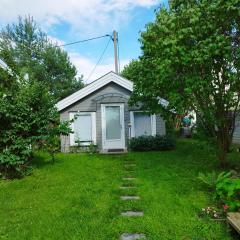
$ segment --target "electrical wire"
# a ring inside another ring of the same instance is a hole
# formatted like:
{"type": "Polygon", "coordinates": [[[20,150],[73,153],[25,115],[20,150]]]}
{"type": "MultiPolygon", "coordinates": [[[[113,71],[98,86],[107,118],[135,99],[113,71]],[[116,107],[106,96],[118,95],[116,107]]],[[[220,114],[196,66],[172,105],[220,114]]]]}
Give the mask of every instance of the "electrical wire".
{"type": "MultiPolygon", "coordinates": [[[[109,34],[105,34],[105,35],[100,36],[87,39],[77,41],[60,45],[58,46],[61,47],[72,45],[79,43],[87,42],[90,41],[106,37],[109,37],[109,42],[108,40],[107,44],[99,58],[96,64],[90,73],[86,81],[88,81],[96,69],[101,60],[102,60],[103,56],[105,53],[111,40],[113,41],[113,36],[109,34]]],[[[120,53],[119,46],[119,39],[117,34],[117,49],[118,55],[117,53],[118,59],[118,64],[119,74],[120,72],[120,60],[119,51],[120,53]]]]}
{"type": "Polygon", "coordinates": [[[98,60],[96,64],[90,73],[86,81],[88,81],[96,69],[98,65],[101,61],[108,47],[110,42],[112,39],[113,38],[109,38],[109,39],[105,47],[98,60]]]}
{"type": "Polygon", "coordinates": [[[93,40],[102,38],[106,37],[110,37],[111,39],[111,35],[107,34],[100,36],[87,39],[83,40],[81,40],[65,44],[61,45],[58,46],[61,47],[72,45],[79,43],[85,42],[93,40]]]}

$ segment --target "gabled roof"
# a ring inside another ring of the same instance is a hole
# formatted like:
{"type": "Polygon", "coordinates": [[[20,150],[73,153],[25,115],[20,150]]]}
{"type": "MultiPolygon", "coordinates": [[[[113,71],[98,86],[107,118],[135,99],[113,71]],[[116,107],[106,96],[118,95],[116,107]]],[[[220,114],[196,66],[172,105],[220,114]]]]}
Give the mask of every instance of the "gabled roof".
{"type": "Polygon", "coordinates": [[[133,90],[133,82],[130,81],[122,77],[111,71],[105,75],[96,80],[85,87],[65,98],[60,101],[56,104],[58,111],[60,111],[85,97],[99,89],[111,82],[113,82],[132,92],[133,90]]]}

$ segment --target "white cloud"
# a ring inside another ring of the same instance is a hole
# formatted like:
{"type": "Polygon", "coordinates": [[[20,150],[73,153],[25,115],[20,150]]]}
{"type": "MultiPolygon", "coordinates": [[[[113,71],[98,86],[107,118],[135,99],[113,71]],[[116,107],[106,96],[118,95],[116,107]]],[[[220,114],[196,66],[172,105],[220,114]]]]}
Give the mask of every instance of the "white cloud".
{"type": "Polygon", "coordinates": [[[87,34],[93,30],[101,32],[106,31],[111,31],[124,23],[128,22],[128,21],[131,16],[131,11],[136,7],[150,7],[159,4],[160,0],[70,0],[66,1],[60,0],[20,0],[1,0],[0,9],[0,22],[4,23],[8,23],[16,20],[16,17],[31,14],[41,25],[41,26],[46,28],[64,22],[68,23],[71,27],[73,33],[76,29],[80,29],[87,34]]]}
{"type": "MultiPolygon", "coordinates": [[[[96,60],[95,59],[91,59],[80,55],[80,54],[72,52],[70,52],[69,55],[72,62],[76,67],[79,75],[82,74],[84,75],[84,81],[85,83],[89,83],[92,81],[97,79],[110,71],[114,71],[114,59],[108,59],[103,63],[98,65],[97,67],[91,76],[89,76],[96,64],[96,60]]],[[[124,65],[128,64],[130,60],[126,59],[121,61],[121,69],[122,69],[124,65]]]]}
{"type": "MultiPolygon", "coordinates": [[[[0,24],[2,25],[16,21],[18,16],[31,15],[39,24],[45,30],[51,29],[52,34],[54,35],[54,30],[53,26],[64,23],[69,24],[69,32],[73,38],[78,35],[85,36],[96,36],[99,34],[111,33],[113,29],[118,29],[129,22],[136,7],[148,8],[159,4],[162,0],[70,0],[66,1],[60,0],[0,0],[0,24]]],[[[79,75],[83,73],[85,82],[90,82],[98,78],[108,72],[114,70],[114,63],[113,59],[108,59],[99,65],[88,80],[88,77],[96,63],[97,59],[89,58],[74,52],[69,52],[71,60],[77,68],[79,75]]],[[[55,44],[62,45],[66,42],[51,36],[49,37],[55,44]]],[[[121,61],[121,67],[128,63],[128,59],[121,61]]]]}
{"type": "Polygon", "coordinates": [[[65,44],[65,41],[59,39],[55,37],[48,35],[48,38],[52,43],[57,45],[60,46],[65,44]]]}

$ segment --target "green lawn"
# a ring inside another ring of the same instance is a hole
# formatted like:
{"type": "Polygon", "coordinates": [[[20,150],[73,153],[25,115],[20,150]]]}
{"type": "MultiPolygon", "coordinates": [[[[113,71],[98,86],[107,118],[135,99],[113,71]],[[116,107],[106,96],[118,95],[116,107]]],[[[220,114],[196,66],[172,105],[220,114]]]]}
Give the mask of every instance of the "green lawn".
{"type": "Polygon", "coordinates": [[[210,194],[205,191],[196,178],[199,171],[205,172],[211,171],[218,166],[216,159],[207,148],[203,148],[196,142],[186,140],[179,143],[177,150],[168,152],[131,153],[124,155],[95,155],[59,154],[54,165],[49,163],[45,154],[39,154],[36,158],[36,166],[32,175],[20,180],[0,181],[0,239],[12,239],[16,240],[31,239],[57,239],[106,240],[119,239],[120,234],[124,232],[144,232],[150,240],[169,239],[195,240],[212,239],[221,240],[238,238],[225,224],[198,218],[198,213],[201,208],[211,204],[210,194]],[[134,161],[137,165],[133,173],[138,178],[134,184],[138,186],[137,190],[131,190],[129,194],[136,192],[142,200],[131,202],[124,202],[118,199],[122,192],[127,194],[127,190],[120,190],[119,186],[123,183],[122,177],[127,175],[123,165],[123,160],[134,161]],[[130,209],[143,210],[145,215],[140,218],[132,218],[120,217],[120,211],[130,209]]]}

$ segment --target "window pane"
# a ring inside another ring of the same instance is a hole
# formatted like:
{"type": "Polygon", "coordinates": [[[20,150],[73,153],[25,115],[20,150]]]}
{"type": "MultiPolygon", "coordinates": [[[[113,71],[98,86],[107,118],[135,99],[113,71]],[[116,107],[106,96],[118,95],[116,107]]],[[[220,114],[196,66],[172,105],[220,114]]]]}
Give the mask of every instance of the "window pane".
{"type": "Polygon", "coordinates": [[[121,137],[121,133],[120,116],[120,107],[118,106],[106,106],[105,110],[106,112],[106,139],[109,140],[116,139],[120,139],[121,137]]]}
{"type": "Polygon", "coordinates": [[[78,140],[83,141],[91,141],[92,139],[92,125],[91,114],[87,114],[85,115],[79,115],[75,121],[74,122],[74,141],[78,140]]]}
{"type": "Polygon", "coordinates": [[[135,137],[138,137],[144,135],[151,135],[151,116],[149,114],[140,112],[134,112],[134,117],[135,137]]]}

